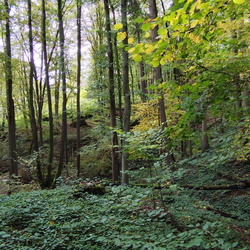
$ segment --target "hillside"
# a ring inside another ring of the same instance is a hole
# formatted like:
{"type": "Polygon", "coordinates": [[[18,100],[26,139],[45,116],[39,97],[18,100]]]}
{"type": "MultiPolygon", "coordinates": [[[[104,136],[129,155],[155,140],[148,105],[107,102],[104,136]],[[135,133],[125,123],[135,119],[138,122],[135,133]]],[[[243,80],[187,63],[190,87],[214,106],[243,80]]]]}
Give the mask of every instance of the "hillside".
{"type": "MultiPolygon", "coordinates": [[[[148,176],[149,168],[135,169],[131,171],[131,184],[127,186],[114,185],[107,179],[96,178],[92,179],[77,179],[69,181],[66,177],[60,179],[56,189],[14,193],[8,196],[4,195],[0,196],[0,249],[249,249],[250,239],[250,200],[249,177],[250,172],[249,161],[229,161],[219,167],[211,165],[215,160],[217,145],[205,153],[196,155],[174,164],[172,171],[168,168],[161,169],[160,176],[155,174],[148,176]]],[[[31,184],[19,184],[20,189],[31,189],[31,184]]],[[[151,171],[156,172],[160,170],[153,166],[151,171]]],[[[87,147],[91,147],[90,143],[87,147]]]]}

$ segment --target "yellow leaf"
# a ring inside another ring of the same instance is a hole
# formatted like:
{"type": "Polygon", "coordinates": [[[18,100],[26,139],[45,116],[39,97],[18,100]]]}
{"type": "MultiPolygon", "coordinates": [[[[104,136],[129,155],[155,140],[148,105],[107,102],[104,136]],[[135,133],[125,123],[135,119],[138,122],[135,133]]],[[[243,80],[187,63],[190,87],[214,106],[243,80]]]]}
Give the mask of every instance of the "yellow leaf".
{"type": "Polygon", "coordinates": [[[113,28],[114,30],[118,30],[122,28],[123,26],[123,24],[122,23],[118,23],[114,25],[113,28]]]}
{"type": "Polygon", "coordinates": [[[173,56],[171,55],[167,55],[166,57],[168,61],[168,62],[172,62],[173,60],[173,56]]]}
{"type": "Polygon", "coordinates": [[[198,20],[194,20],[191,24],[190,27],[193,28],[197,26],[198,22],[198,20]]]}
{"type": "Polygon", "coordinates": [[[142,60],[142,56],[140,54],[136,54],[132,56],[133,60],[136,62],[140,62],[142,60]]]}
{"type": "Polygon", "coordinates": [[[128,40],[128,44],[130,44],[134,43],[134,40],[131,36],[128,40]]]}
{"type": "Polygon", "coordinates": [[[166,64],[166,60],[163,58],[160,60],[160,64],[163,66],[166,64]]]}
{"type": "Polygon", "coordinates": [[[126,32],[118,32],[117,35],[117,40],[119,41],[123,41],[126,37],[126,35],[127,37],[126,32]]]}
{"type": "Polygon", "coordinates": [[[200,37],[196,35],[195,35],[192,33],[191,33],[188,35],[191,40],[195,43],[197,43],[201,42],[200,37]]]}
{"type": "Polygon", "coordinates": [[[134,53],[132,52],[136,49],[134,48],[130,48],[128,51],[128,53],[134,53]]]}
{"type": "Polygon", "coordinates": [[[145,33],[145,38],[149,38],[150,37],[150,33],[148,32],[145,33]]]}
{"type": "Polygon", "coordinates": [[[234,0],[232,1],[236,4],[241,4],[245,2],[245,0],[234,0]]]}
{"type": "Polygon", "coordinates": [[[146,44],[145,46],[146,48],[145,52],[147,53],[145,54],[151,54],[154,50],[154,46],[150,44],[146,44]]]}
{"type": "Polygon", "coordinates": [[[144,53],[144,51],[143,44],[141,43],[137,44],[135,47],[135,51],[134,52],[139,54],[140,53],[144,53]]]}

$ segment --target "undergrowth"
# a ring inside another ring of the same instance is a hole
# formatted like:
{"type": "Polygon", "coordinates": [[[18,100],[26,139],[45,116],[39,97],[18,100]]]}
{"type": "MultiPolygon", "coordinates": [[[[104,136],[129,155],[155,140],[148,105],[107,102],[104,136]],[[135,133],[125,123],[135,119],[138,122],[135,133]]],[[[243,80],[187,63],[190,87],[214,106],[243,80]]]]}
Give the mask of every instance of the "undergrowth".
{"type": "Polygon", "coordinates": [[[116,186],[112,187],[108,186],[104,195],[94,195],[86,193],[75,194],[79,192],[79,184],[73,187],[63,186],[54,190],[49,190],[19,193],[8,196],[0,196],[0,249],[248,249],[247,243],[240,239],[237,231],[232,229],[234,222],[231,218],[224,218],[211,211],[207,211],[207,202],[194,198],[190,198],[189,194],[181,190],[154,190],[150,188],[116,186]]]}

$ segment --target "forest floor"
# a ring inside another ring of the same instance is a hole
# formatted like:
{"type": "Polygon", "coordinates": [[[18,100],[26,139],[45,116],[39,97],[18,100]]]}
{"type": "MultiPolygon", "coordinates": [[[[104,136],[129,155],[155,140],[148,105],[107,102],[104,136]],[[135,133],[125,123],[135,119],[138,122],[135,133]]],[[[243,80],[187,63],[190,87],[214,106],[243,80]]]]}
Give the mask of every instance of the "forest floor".
{"type": "MultiPolygon", "coordinates": [[[[205,153],[196,155],[177,163],[169,181],[163,182],[158,186],[144,178],[149,172],[148,168],[135,170],[135,177],[131,179],[131,185],[127,187],[112,186],[108,181],[97,180],[71,181],[70,185],[65,180],[55,191],[40,191],[37,183],[33,180],[29,183],[16,183],[14,190],[12,184],[12,195],[6,196],[10,190],[9,180],[6,166],[7,162],[4,156],[0,161],[1,173],[0,178],[0,198],[3,210],[0,217],[3,223],[0,229],[0,236],[5,240],[0,241],[0,250],[2,246],[15,249],[9,246],[14,242],[21,247],[27,244],[33,249],[43,249],[54,244],[50,249],[101,249],[102,245],[110,249],[165,249],[164,244],[171,249],[250,249],[250,190],[249,186],[250,178],[250,165],[248,161],[230,161],[218,167],[210,164],[216,152],[212,149],[205,153]],[[89,194],[86,190],[87,186],[103,186],[106,194],[89,194]],[[50,242],[45,242],[42,232],[46,223],[47,233],[58,235],[52,238],[50,242]],[[19,215],[11,217],[7,223],[4,211],[15,212],[15,208],[19,211],[19,215]],[[33,213],[34,218],[26,216],[27,209],[33,213]],[[41,204],[40,208],[34,206],[34,201],[41,204]],[[85,233],[80,240],[79,236],[83,230],[85,233]],[[46,207],[50,209],[50,215],[45,211],[46,207]],[[33,234],[33,240],[29,240],[29,234],[33,234]],[[23,241],[19,235],[24,232],[23,241]],[[75,248],[69,248],[75,241],[75,248]],[[13,206],[19,198],[19,203],[13,206]],[[22,191],[33,191],[28,193],[22,191]],[[18,236],[21,240],[17,240],[18,236]]],[[[91,133],[92,125],[81,129],[82,138],[81,142],[83,146],[93,143],[96,148],[97,141],[91,133]]],[[[68,136],[71,148],[75,147],[75,128],[69,127],[68,136]]],[[[60,136],[55,139],[58,158],[60,146],[60,136]]],[[[1,142],[1,147],[6,149],[6,141],[1,142]]],[[[73,150],[71,156],[75,156],[73,150]]],[[[28,146],[31,141],[27,141],[28,146]]]]}

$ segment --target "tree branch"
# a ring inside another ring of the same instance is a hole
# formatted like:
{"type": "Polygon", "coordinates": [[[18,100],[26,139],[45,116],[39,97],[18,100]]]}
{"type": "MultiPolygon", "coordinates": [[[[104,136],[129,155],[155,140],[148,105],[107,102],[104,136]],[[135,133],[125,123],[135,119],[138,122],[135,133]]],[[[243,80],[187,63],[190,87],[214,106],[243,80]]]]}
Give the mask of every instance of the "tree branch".
{"type": "Polygon", "coordinates": [[[202,65],[201,64],[194,61],[193,62],[199,66],[199,67],[211,72],[216,73],[224,74],[234,77],[234,75],[228,72],[222,71],[213,70],[206,67],[202,65]]]}

